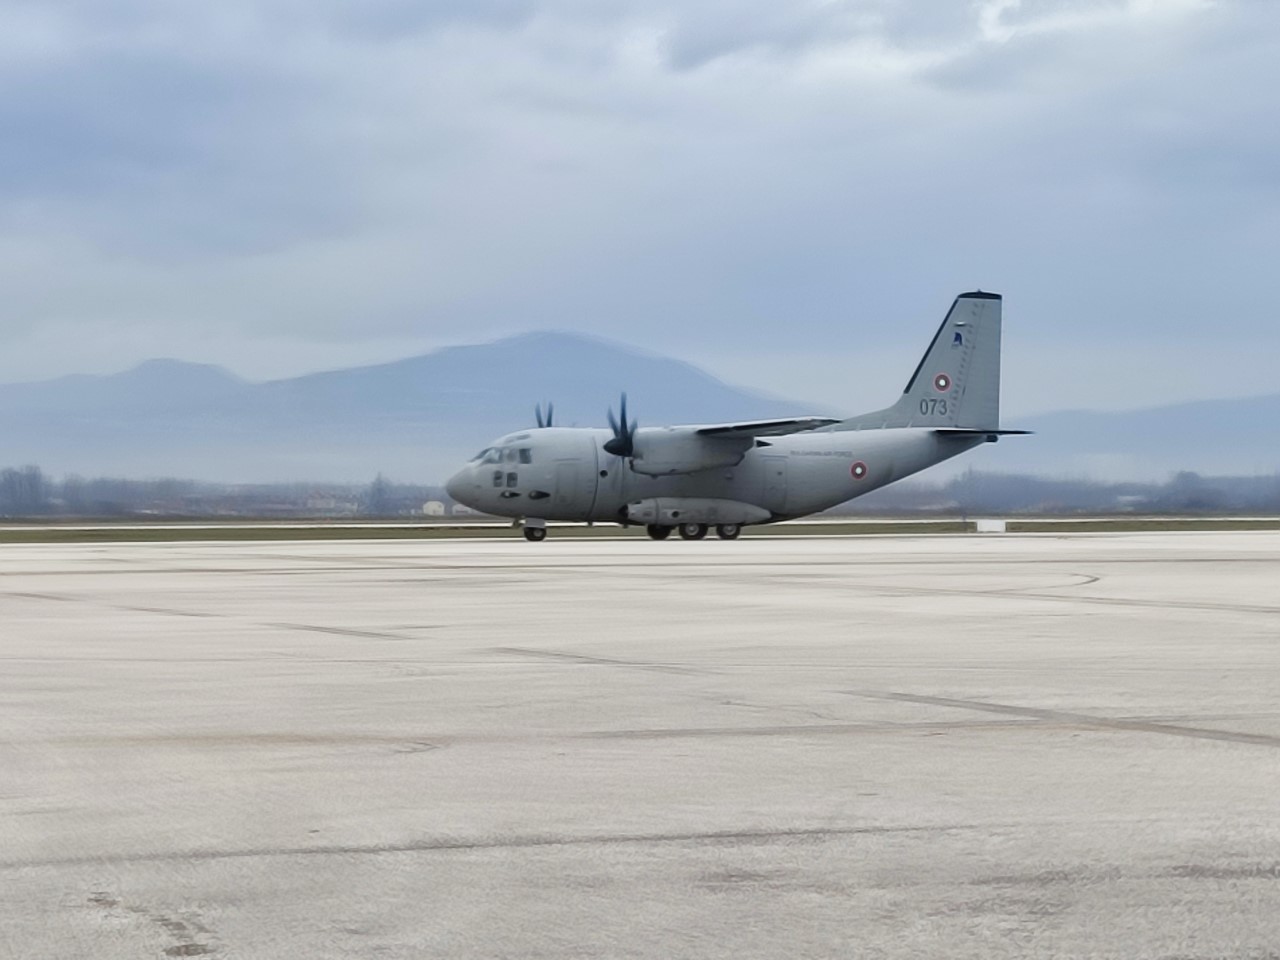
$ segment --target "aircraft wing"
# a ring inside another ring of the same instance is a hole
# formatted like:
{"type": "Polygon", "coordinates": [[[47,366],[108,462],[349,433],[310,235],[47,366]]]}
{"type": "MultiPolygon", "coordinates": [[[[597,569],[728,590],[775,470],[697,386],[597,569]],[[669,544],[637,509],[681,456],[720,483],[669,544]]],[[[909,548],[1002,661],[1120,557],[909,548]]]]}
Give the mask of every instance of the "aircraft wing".
{"type": "Polygon", "coordinates": [[[688,425],[640,428],[633,435],[629,464],[634,472],[654,476],[690,473],[739,464],[756,439],[762,436],[778,436],[816,429],[839,421],[828,418],[811,417],[706,425],[688,425]]]}
{"type": "Polygon", "coordinates": [[[812,430],[839,422],[832,418],[809,417],[702,426],[695,429],[696,435],[719,438],[744,438],[762,436],[779,436],[812,430]]]}

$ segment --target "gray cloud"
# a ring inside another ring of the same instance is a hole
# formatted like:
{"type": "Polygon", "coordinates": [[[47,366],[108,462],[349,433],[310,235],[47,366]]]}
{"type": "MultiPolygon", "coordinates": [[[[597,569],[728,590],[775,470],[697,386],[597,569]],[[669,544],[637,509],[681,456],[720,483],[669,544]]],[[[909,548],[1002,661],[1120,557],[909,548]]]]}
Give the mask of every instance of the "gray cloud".
{"type": "Polygon", "coordinates": [[[1011,408],[1130,403],[1266,389],[1261,354],[1280,352],[1266,281],[1277,229],[1277,133],[1270,117],[1280,31],[1268,4],[1141,0],[763,3],[530,0],[185,5],[87,1],[0,4],[0,287],[0,379],[123,366],[151,355],[178,354],[265,376],[546,326],[581,329],[688,356],[772,390],[834,403],[851,389],[834,357],[873,358],[868,390],[895,356],[913,355],[953,293],[979,284],[1009,294],[1011,408]],[[1203,345],[1226,336],[1250,349],[1237,363],[1203,345]],[[1108,354],[1092,376],[1088,346],[1108,354]]]}

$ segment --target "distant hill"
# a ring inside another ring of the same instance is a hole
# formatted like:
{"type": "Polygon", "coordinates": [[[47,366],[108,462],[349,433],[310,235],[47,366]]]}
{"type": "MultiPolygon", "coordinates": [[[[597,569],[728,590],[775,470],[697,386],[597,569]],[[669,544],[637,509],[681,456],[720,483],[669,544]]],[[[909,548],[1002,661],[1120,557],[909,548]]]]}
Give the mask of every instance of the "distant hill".
{"type": "Polygon", "coordinates": [[[381,472],[403,481],[438,481],[493,437],[534,423],[534,404],[553,400],[560,425],[605,426],[607,409],[625,388],[633,415],[648,424],[773,417],[820,413],[811,406],[732,387],[691,365],[592,338],[562,333],[535,333],[475,346],[454,347],[391,363],[327,372],[263,383],[246,382],[219,368],[170,360],[152,360],[126,372],[108,376],[72,376],[36,383],[0,385],[0,466],[36,463],[50,473],[143,477],[174,476],[223,481],[366,480],[381,472]]]}
{"type": "Polygon", "coordinates": [[[1037,432],[1033,438],[1010,438],[983,454],[982,469],[1079,478],[1088,477],[1118,480],[1161,480],[1182,470],[1213,476],[1271,474],[1280,470],[1280,394],[1258,397],[1202,401],[1137,410],[1112,412],[1064,411],[1029,417],[1013,425],[1037,432]]]}
{"type": "MultiPolygon", "coordinates": [[[[535,333],[481,345],[455,347],[395,362],[262,383],[247,382],[217,367],[158,359],[112,376],[71,376],[35,383],[0,385],[0,466],[38,464],[51,474],[109,475],[136,478],[171,476],[233,482],[305,480],[366,481],[379,472],[408,483],[441,481],[457,463],[496,436],[533,423],[534,403],[554,400],[558,424],[604,426],[606,409],[627,389],[630,408],[643,424],[702,422],[812,414],[855,414],[862,410],[832,411],[731,386],[688,364],[597,339],[562,333],[535,333]]],[[[935,480],[971,466],[982,470],[1107,479],[1162,479],[1181,469],[1214,475],[1267,473],[1280,470],[1280,395],[1239,400],[1218,400],[1126,412],[1059,412],[1005,424],[1037,431],[1037,437],[1009,439],[934,470],[935,480]]]]}

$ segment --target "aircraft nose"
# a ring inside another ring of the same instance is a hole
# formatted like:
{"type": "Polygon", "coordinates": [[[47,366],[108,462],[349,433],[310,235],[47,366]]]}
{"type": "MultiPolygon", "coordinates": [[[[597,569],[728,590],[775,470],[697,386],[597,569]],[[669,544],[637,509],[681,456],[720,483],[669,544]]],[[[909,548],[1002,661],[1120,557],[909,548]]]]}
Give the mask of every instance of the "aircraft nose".
{"type": "Polygon", "coordinates": [[[469,486],[469,470],[465,469],[452,476],[445,485],[446,493],[456,502],[468,505],[466,497],[469,486]]]}

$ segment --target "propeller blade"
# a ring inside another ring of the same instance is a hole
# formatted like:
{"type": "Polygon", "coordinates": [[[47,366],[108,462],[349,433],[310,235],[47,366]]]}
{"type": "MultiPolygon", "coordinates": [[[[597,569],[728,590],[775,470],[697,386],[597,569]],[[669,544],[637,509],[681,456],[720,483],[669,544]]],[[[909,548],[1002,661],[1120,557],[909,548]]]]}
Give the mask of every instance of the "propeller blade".
{"type": "Polygon", "coordinates": [[[535,412],[536,424],[539,429],[545,426],[542,413],[541,404],[537,404],[535,407],[535,412]]]}
{"type": "Polygon", "coordinates": [[[638,424],[634,419],[629,423],[627,419],[627,397],[624,391],[620,398],[620,415],[616,419],[611,406],[607,413],[609,424],[614,436],[604,444],[605,451],[613,455],[621,457],[630,457],[634,451],[634,437],[638,424]]]}
{"type": "Polygon", "coordinates": [[[547,405],[546,422],[546,427],[550,427],[553,426],[553,413],[554,407],[552,402],[548,401],[547,405]]]}

